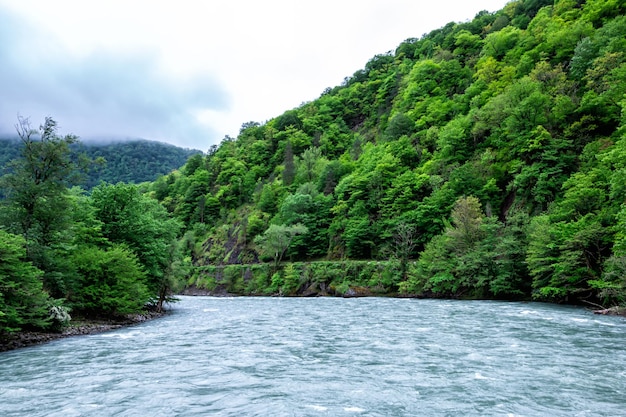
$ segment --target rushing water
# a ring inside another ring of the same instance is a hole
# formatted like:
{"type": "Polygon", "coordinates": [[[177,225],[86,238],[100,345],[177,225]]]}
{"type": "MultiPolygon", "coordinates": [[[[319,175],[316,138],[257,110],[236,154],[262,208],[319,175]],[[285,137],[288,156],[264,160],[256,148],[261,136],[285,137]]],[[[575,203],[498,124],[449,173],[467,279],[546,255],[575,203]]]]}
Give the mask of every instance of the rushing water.
{"type": "Polygon", "coordinates": [[[626,416],[626,323],[623,318],[596,316],[582,309],[532,303],[515,303],[368,298],[360,299],[318,298],[182,298],[170,315],[154,321],[108,333],[65,339],[43,345],[0,354],[0,416],[447,416],[626,416]]]}

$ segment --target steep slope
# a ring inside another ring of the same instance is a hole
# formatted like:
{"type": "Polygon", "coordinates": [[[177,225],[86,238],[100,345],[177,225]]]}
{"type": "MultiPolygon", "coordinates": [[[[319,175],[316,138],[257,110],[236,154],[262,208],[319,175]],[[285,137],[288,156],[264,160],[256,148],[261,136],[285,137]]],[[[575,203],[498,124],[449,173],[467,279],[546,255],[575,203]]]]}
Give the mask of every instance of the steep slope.
{"type": "Polygon", "coordinates": [[[626,217],[624,180],[626,153],[624,117],[626,82],[626,6],[614,0],[516,0],[497,13],[480,12],[471,22],[449,24],[422,37],[405,41],[392,53],[376,56],[340,86],[327,90],[317,99],[290,110],[264,124],[245,123],[236,139],[228,138],[204,156],[194,155],[181,170],[154,182],[152,192],[188,226],[189,251],[199,266],[249,262],[258,259],[279,261],[398,259],[399,265],[389,287],[410,294],[510,298],[529,297],[557,301],[582,301],[607,304],[623,302],[626,270],[626,217]]]}

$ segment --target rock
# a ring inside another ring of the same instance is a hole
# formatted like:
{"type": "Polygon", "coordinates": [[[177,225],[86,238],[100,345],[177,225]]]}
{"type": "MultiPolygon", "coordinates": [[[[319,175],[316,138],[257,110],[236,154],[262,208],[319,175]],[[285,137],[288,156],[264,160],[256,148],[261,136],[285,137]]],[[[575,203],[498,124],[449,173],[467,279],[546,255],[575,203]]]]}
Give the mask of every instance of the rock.
{"type": "Polygon", "coordinates": [[[315,282],[310,285],[304,290],[302,291],[301,296],[306,297],[312,297],[322,295],[321,292],[322,292],[318,283],[315,282]]]}
{"type": "Polygon", "coordinates": [[[369,288],[363,287],[358,286],[356,287],[350,287],[343,295],[344,298],[367,297],[373,295],[369,288]]]}

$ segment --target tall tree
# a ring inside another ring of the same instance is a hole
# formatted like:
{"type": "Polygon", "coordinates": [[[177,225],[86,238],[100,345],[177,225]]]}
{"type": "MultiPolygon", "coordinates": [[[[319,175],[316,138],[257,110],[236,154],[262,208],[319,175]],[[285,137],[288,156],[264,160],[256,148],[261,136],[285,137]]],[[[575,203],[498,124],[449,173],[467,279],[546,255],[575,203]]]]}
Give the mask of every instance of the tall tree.
{"type": "Polygon", "coordinates": [[[263,252],[272,257],[274,261],[274,271],[278,267],[285,253],[291,244],[294,238],[298,235],[306,233],[308,230],[305,225],[297,224],[291,226],[279,225],[273,224],[261,235],[255,239],[255,243],[261,246],[263,252]]]}
{"type": "Polygon", "coordinates": [[[23,238],[0,230],[0,334],[13,331],[19,330],[25,327],[45,327],[49,324],[47,308],[49,301],[48,295],[43,291],[41,279],[42,272],[26,260],[25,242],[23,238]]]}
{"type": "Polygon", "coordinates": [[[294,154],[292,146],[291,141],[287,141],[285,149],[284,160],[284,170],[282,176],[284,186],[288,186],[293,183],[295,176],[295,169],[294,154]]]}
{"type": "Polygon", "coordinates": [[[44,271],[44,284],[53,296],[63,296],[66,277],[61,264],[63,244],[69,240],[68,229],[70,225],[68,190],[68,186],[77,180],[78,166],[71,160],[69,146],[79,140],[75,135],[60,136],[57,132],[57,122],[48,117],[38,130],[31,128],[28,118],[19,117],[16,128],[23,147],[21,157],[9,163],[9,173],[0,179],[0,184],[6,197],[3,203],[2,222],[10,232],[24,236],[28,259],[37,267],[44,271]]]}
{"type": "Polygon", "coordinates": [[[103,184],[95,188],[92,193],[92,201],[96,211],[96,218],[103,223],[102,230],[105,237],[111,242],[127,245],[135,254],[144,268],[147,275],[147,284],[155,299],[159,310],[174,286],[176,277],[171,274],[173,263],[177,261],[178,254],[175,249],[176,239],[181,228],[179,223],[170,217],[165,208],[156,201],[140,193],[138,187],[134,185],[120,183],[115,185],[103,184]]]}

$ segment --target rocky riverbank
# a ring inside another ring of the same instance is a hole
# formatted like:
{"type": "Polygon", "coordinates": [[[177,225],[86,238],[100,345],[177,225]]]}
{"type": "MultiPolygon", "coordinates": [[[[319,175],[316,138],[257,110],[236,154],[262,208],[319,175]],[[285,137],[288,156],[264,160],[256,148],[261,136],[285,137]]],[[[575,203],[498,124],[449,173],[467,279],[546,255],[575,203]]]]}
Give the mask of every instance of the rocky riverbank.
{"type": "Polygon", "coordinates": [[[616,307],[612,307],[605,309],[601,309],[593,310],[594,314],[605,315],[612,315],[626,317],[626,307],[622,307],[614,306],[616,307]]]}
{"type": "Polygon", "coordinates": [[[61,332],[37,332],[25,331],[0,335],[0,352],[41,344],[68,337],[96,334],[134,325],[163,316],[167,313],[147,312],[148,313],[130,315],[120,320],[91,320],[81,319],[72,321],[72,324],[61,332]]]}

